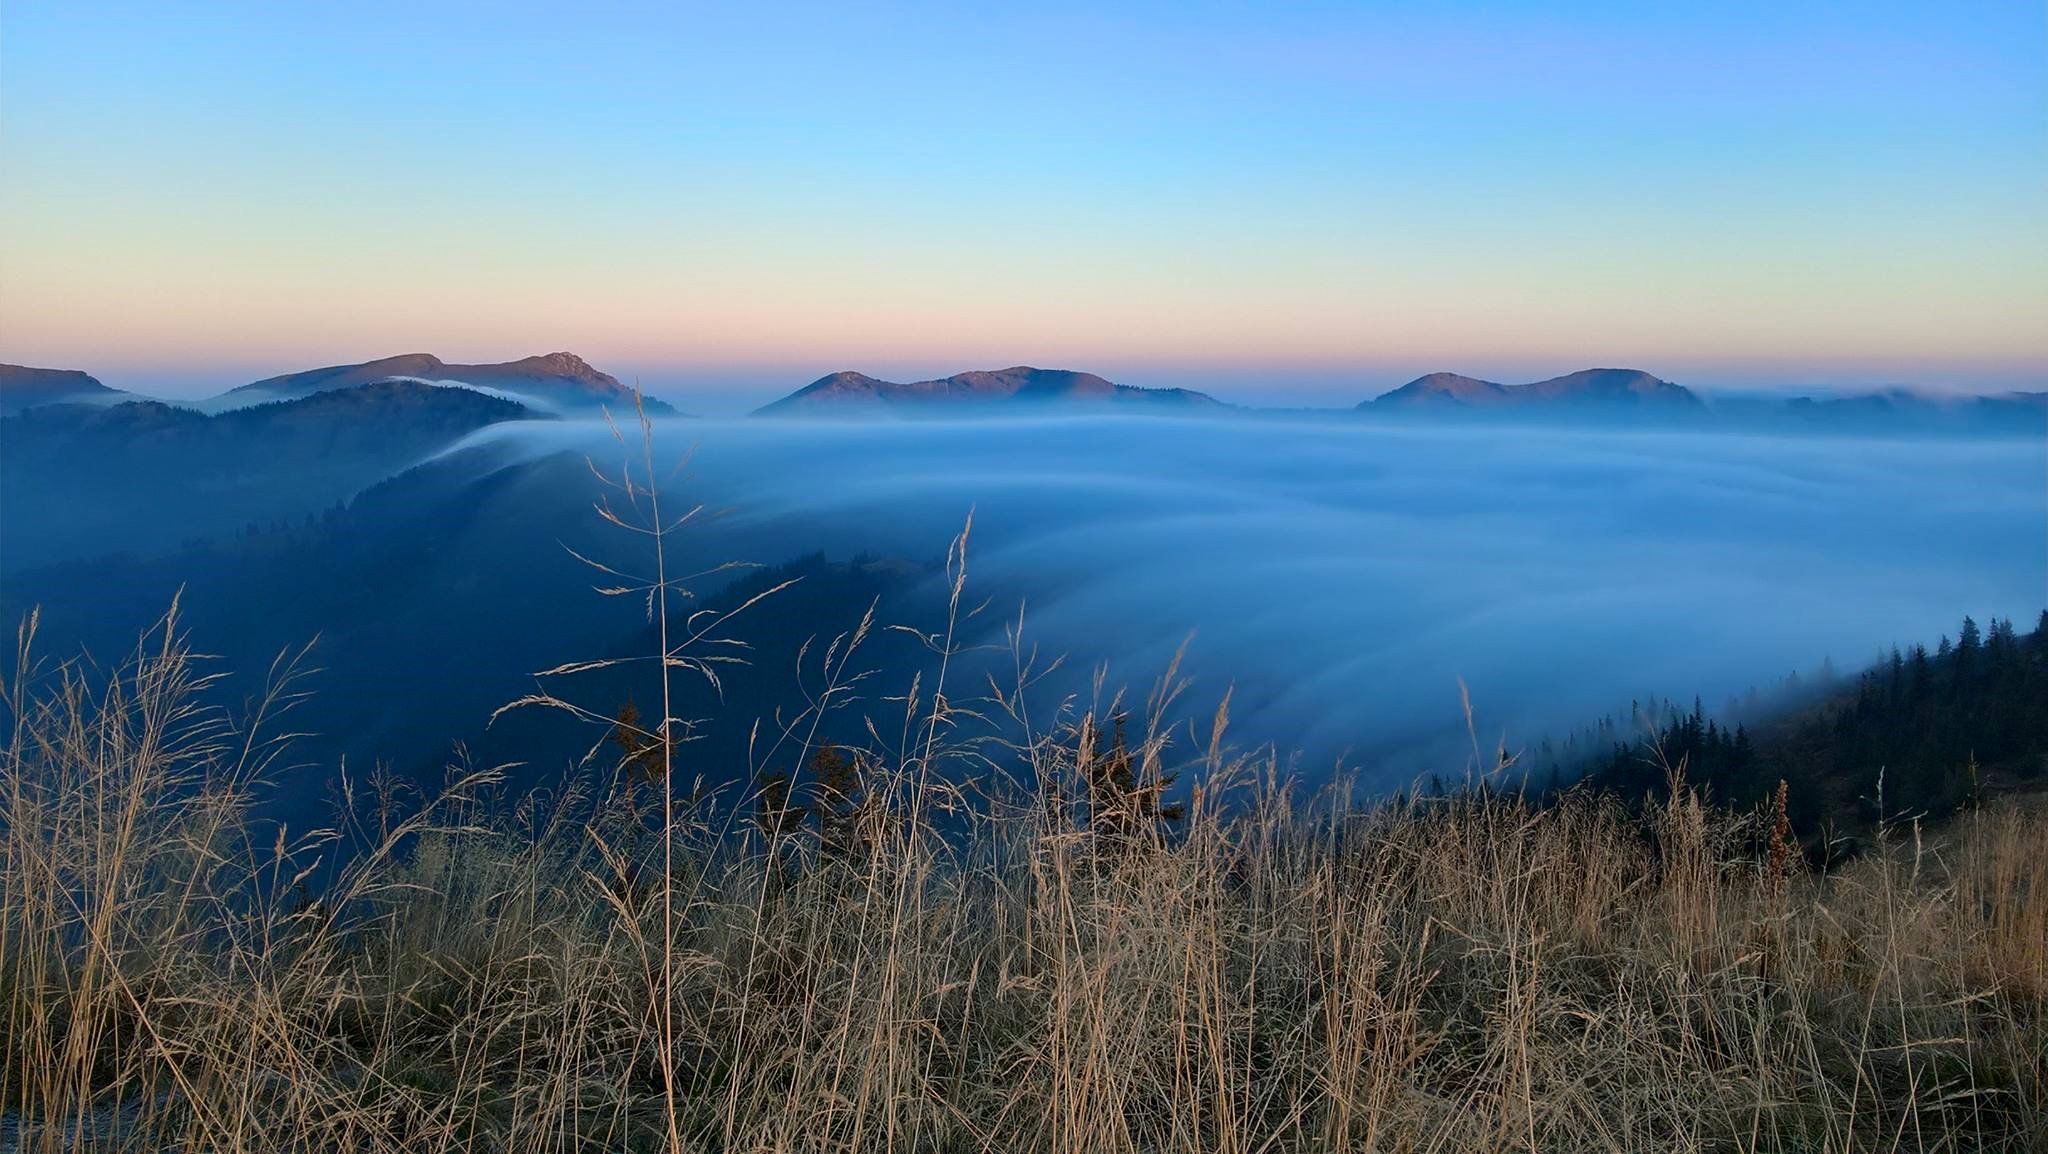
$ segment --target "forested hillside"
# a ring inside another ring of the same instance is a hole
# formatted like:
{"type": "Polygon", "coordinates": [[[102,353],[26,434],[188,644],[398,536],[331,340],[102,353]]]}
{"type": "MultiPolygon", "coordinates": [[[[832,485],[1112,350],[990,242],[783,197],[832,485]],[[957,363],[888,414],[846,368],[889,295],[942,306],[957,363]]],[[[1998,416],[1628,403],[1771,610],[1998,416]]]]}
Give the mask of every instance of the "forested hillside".
{"type": "Polygon", "coordinates": [[[2011,620],[1993,619],[1986,628],[1966,616],[1954,640],[1943,636],[1931,652],[1923,645],[1891,652],[1888,659],[1773,720],[1731,722],[1710,717],[1696,702],[1692,711],[1655,713],[1636,740],[1620,740],[1587,774],[1591,783],[1632,798],[1665,793],[1668,774],[1683,765],[1685,778],[1727,804],[1746,807],[1763,801],[1785,780],[1792,820],[1804,834],[1826,825],[1862,826],[1893,816],[1940,816],[1992,793],[2048,785],[2048,611],[2031,633],[2020,634],[2011,620]]]}

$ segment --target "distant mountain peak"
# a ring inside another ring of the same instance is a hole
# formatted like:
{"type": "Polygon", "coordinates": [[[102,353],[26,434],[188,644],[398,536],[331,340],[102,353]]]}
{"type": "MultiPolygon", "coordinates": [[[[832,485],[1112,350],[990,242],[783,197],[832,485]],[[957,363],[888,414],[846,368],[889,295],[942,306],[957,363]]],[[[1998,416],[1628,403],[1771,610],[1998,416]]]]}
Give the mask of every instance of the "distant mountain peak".
{"type": "Polygon", "coordinates": [[[1129,404],[1183,407],[1221,406],[1206,394],[1180,389],[1150,389],[1117,384],[1093,373],[1019,365],[1001,369],[964,371],[944,378],[907,382],[885,381],[851,369],[832,373],[756,411],[758,416],[911,413],[922,415],[966,409],[983,412],[987,407],[1058,406],[1129,404]]]}
{"type": "Polygon", "coordinates": [[[1686,388],[1638,369],[1614,368],[1596,368],[1583,370],[1519,387],[1531,397],[1549,400],[1598,401],[1632,400],[1693,408],[1702,405],[1698,397],[1686,388]]]}
{"type": "Polygon", "coordinates": [[[445,364],[438,356],[430,353],[406,353],[378,359],[365,363],[363,367],[370,367],[395,370],[409,369],[437,370],[445,364]]]}
{"type": "Polygon", "coordinates": [[[1434,372],[1418,378],[1365,404],[1379,403],[1401,405],[1494,405],[1506,403],[1511,399],[1506,388],[1497,383],[1450,372],[1434,372]]]}
{"type": "Polygon", "coordinates": [[[1400,408],[1405,407],[1513,409],[1527,411],[1557,408],[1674,411],[1701,409],[1702,401],[1690,390],[1641,370],[1621,368],[1594,368],[1520,385],[1506,385],[1449,372],[1429,373],[1362,404],[1359,408],[1400,408]]]}
{"type": "Polygon", "coordinates": [[[564,351],[560,351],[529,357],[514,363],[522,365],[532,364],[547,371],[568,375],[596,378],[612,381],[616,379],[597,370],[577,354],[564,351]]]}

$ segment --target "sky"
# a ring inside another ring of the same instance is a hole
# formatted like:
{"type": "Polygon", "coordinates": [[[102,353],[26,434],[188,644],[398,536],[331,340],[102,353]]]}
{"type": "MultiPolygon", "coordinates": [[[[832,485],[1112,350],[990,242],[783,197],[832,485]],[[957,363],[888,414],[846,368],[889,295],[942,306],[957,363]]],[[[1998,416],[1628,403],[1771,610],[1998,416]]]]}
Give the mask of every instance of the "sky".
{"type": "Polygon", "coordinates": [[[1594,365],[1629,365],[1704,389],[2042,387],[2048,380],[2048,17],[2037,0],[1936,4],[1772,2],[997,5],[498,3],[123,4],[10,0],[0,7],[0,361],[85,369],[122,388],[193,397],[280,372],[413,351],[487,362],[564,348],[667,396],[768,396],[845,367],[901,378],[1020,363],[1090,369],[1136,385],[1192,384],[1243,401],[1355,400],[1439,368],[1520,381],[1594,365]]]}

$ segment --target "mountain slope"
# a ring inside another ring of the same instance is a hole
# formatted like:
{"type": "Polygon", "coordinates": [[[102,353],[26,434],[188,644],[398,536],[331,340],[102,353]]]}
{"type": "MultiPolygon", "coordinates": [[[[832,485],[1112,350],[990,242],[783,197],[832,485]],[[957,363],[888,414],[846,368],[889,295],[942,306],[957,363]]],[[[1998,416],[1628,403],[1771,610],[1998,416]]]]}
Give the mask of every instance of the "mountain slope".
{"type": "MultiPolygon", "coordinates": [[[[571,353],[557,352],[499,364],[452,364],[426,353],[405,354],[356,364],[333,366],[267,378],[229,391],[224,398],[245,401],[299,398],[326,391],[397,379],[433,382],[457,382],[509,394],[521,402],[543,410],[586,413],[607,406],[615,412],[632,409],[632,389],[571,353]]],[[[652,415],[674,415],[671,407],[650,397],[645,404],[652,415]]]]}
{"type": "Polygon", "coordinates": [[[831,374],[756,411],[757,416],[935,415],[1025,407],[1085,407],[1117,405],[1219,410],[1225,407],[1207,394],[1183,389],[1149,389],[1117,384],[1092,373],[1018,366],[1000,370],[963,372],[941,379],[894,383],[849,370],[831,374]]]}
{"type": "Polygon", "coordinates": [[[105,403],[123,398],[129,395],[108,387],[92,376],[82,371],[40,368],[0,363],[0,415],[17,413],[29,408],[58,403],[105,403]]]}
{"type": "Polygon", "coordinates": [[[475,391],[399,380],[320,392],[307,397],[235,409],[214,415],[146,400],[107,405],[58,404],[39,407],[0,419],[0,501],[7,510],[6,569],[119,550],[148,552],[176,545],[190,537],[219,535],[313,513],[487,425],[538,415],[518,403],[475,391]]]}
{"type": "MultiPolygon", "coordinates": [[[[97,557],[12,573],[0,585],[0,617],[15,621],[31,606],[42,606],[41,641],[52,651],[119,652],[177,596],[187,625],[239,685],[260,684],[272,657],[316,637],[314,695],[293,713],[295,760],[320,766],[290,792],[294,821],[324,816],[325,781],[345,756],[352,765],[388,760],[392,770],[426,789],[438,784],[453,740],[464,740],[481,764],[524,763],[524,779],[550,782],[590,748],[594,735],[553,710],[518,710],[492,722],[492,711],[535,687],[533,672],[570,659],[622,659],[617,669],[586,671],[551,687],[608,716],[630,700],[648,708],[645,665],[630,660],[657,649],[660,637],[635,606],[589,592],[591,569],[579,557],[635,572],[645,561],[641,542],[592,514],[590,502],[602,493],[581,454],[566,452],[527,458],[503,442],[488,441],[439,456],[370,486],[316,517],[193,543],[159,555],[97,557]]],[[[773,568],[709,576],[676,595],[676,612],[735,612],[750,596],[795,578],[801,580],[713,634],[746,640],[745,661],[720,664],[717,687],[691,675],[674,678],[675,709],[692,722],[687,775],[730,786],[774,744],[750,740],[804,709],[803,687],[792,673],[807,642],[851,630],[872,610],[893,621],[913,615],[906,600],[936,565],[812,556],[773,568]]],[[[902,632],[878,628],[862,649],[862,661],[913,669],[924,648],[902,632]]],[[[820,730],[860,740],[852,714],[820,730]]]]}
{"type": "Polygon", "coordinates": [[[2048,714],[2038,704],[2048,698],[2048,611],[2041,613],[2032,634],[2021,634],[2011,620],[1992,619],[1983,627],[1964,617],[1954,644],[1944,635],[1933,653],[1921,645],[1892,653],[1851,680],[1821,682],[1817,696],[1780,713],[1751,718],[1748,724],[1708,717],[1702,708],[1653,711],[1604,728],[1615,744],[1588,774],[1593,783],[1631,800],[1667,793],[1665,765],[1684,764],[1688,781],[1709,788],[1712,796],[1742,808],[1768,802],[1780,781],[1789,782],[1791,817],[1801,832],[1817,840],[1825,823],[1841,830],[1870,828],[1887,817],[1944,815],[1996,791],[2032,792],[2048,783],[2048,714]]]}

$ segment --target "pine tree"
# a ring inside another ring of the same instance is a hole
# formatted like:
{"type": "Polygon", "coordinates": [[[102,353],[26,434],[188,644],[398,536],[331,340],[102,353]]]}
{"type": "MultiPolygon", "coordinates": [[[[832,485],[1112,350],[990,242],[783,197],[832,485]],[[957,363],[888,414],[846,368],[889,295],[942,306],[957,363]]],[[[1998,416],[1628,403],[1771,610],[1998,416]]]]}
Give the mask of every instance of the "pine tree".
{"type": "Polygon", "coordinates": [[[791,776],[783,771],[764,771],[757,780],[755,826],[771,843],[780,841],[799,829],[808,815],[808,808],[794,800],[791,776]]]}
{"type": "Polygon", "coordinates": [[[621,749],[621,770],[628,784],[639,782],[651,783],[660,781],[664,767],[660,740],[640,727],[641,715],[634,703],[629,700],[618,709],[608,740],[621,749]]]}
{"type": "Polygon", "coordinates": [[[842,859],[854,858],[862,847],[864,836],[859,824],[868,804],[857,757],[835,746],[825,744],[812,757],[810,767],[817,796],[816,809],[819,826],[821,852],[829,858],[842,859]]]}
{"type": "Polygon", "coordinates": [[[1959,696],[1966,692],[1977,671],[1978,658],[1982,648],[1980,629],[1973,618],[1966,616],[1963,620],[1955,652],[1955,674],[1954,689],[1959,696]]]}
{"type": "Polygon", "coordinates": [[[1152,781],[1140,781],[1140,758],[1127,746],[1125,715],[1119,714],[1115,717],[1111,749],[1094,757],[1086,767],[1091,823],[1099,844],[1107,854],[1126,852],[1163,833],[1163,827],[1183,820],[1186,810],[1178,803],[1165,803],[1164,794],[1178,776],[1170,773],[1157,774],[1152,781]]]}

